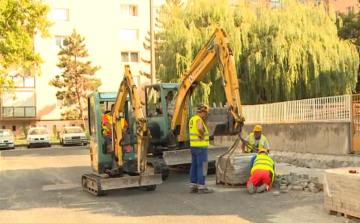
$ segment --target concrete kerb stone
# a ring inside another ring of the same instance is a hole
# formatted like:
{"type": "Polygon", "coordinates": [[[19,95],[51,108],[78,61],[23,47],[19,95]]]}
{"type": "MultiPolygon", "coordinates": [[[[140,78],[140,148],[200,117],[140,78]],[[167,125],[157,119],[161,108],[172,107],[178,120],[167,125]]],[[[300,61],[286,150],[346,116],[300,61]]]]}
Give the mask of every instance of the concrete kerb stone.
{"type": "Polygon", "coordinates": [[[281,193],[285,193],[292,190],[295,191],[303,191],[316,193],[322,190],[323,186],[322,183],[319,183],[318,177],[311,176],[310,178],[308,174],[301,174],[289,173],[291,174],[281,175],[276,175],[273,186],[274,187],[280,190],[281,193]]]}

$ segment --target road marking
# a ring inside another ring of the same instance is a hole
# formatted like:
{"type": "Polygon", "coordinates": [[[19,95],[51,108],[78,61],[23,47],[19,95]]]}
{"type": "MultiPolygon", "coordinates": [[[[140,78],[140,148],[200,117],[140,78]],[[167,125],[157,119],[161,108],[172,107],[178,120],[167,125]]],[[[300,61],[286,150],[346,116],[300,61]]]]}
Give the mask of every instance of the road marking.
{"type": "Polygon", "coordinates": [[[44,185],[42,188],[43,191],[49,191],[62,190],[66,190],[71,189],[80,188],[81,186],[77,184],[57,184],[55,185],[44,185]]]}

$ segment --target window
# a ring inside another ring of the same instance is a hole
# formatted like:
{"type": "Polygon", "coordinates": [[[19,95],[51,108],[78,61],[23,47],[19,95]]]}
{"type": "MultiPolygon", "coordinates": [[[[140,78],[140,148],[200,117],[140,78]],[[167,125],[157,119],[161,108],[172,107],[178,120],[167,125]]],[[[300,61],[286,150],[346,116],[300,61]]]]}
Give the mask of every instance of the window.
{"type": "Polygon", "coordinates": [[[34,88],[35,86],[35,77],[33,76],[18,76],[16,77],[11,77],[11,78],[15,83],[14,82],[15,86],[16,87],[27,87],[34,88]]]}
{"type": "Polygon", "coordinates": [[[121,62],[130,63],[138,63],[139,61],[139,53],[137,52],[121,52],[121,62]]]}
{"type": "Polygon", "coordinates": [[[6,129],[6,125],[5,127],[3,124],[2,129],[6,129]]]}
{"type": "MultiPolygon", "coordinates": [[[[97,131],[96,120],[95,101],[94,97],[92,96],[88,99],[89,115],[89,134],[92,135],[96,135],[97,131]]],[[[95,142],[96,144],[97,139],[98,138],[94,137],[95,142]]]]}
{"type": "Polygon", "coordinates": [[[54,20],[61,21],[69,21],[69,9],[63,8],[55,8],[51,11],[53,11],[53,16],[54,20]]]}
{"type": "Polygon", "coordinates": [[[135,5],[120,5],[120,11],[122,12],[120,12],[122,16],[138,16],[138,7],[135,5]]]}
{"type": "Polygon", "coordinates": [[[347,6],[346,10],[348,14],[353,13],[354,13],[354,7],[352,6],[348,7],[347,6]]]}
{"type": "Polygon", "coordinates": [[[16,126],[14,124],[12,127],[12,131],[16,131],[16,126]]]}
{"type": "Polygon", "coordinates": [[[137,41],[138,39],[138,30],[134,29],[121,29],[119,33],[119,36],[121,40],[128,41],[137,41]]]}
{"type": "Polygon", "coordinates": [[[63,47],[66,47],[68,44],[67,36],[55,36],[55,42],[56,46],[61,47],[59,46],[63,47]]]}
{"type": "Polygon", "coordinates": [[[18,107],[35,106],[35,95],[34,91],[17,91],[13,93],[5,92],[2,93],[2,97],[3,105],[6,105],[6,107],[18,107]],[[14,97],[15,95],[15,99],[14,97]]]}

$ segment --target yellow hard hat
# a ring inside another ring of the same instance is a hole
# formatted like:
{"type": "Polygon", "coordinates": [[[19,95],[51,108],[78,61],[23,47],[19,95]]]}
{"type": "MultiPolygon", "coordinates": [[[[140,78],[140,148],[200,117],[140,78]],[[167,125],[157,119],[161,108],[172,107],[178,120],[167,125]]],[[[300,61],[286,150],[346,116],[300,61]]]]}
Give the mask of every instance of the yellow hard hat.
{"type": "Polygon", "coordinates": [[[256,125],[253,130],[255,133],[255,131],[260,132],[262,132],[262,126],[260,125],[256,125]]]}
{"type": "Polygon", "coordinates": [[[202,103],[199,103],[197,106],[197,111],[199,112],[204,111],[208,113],[209,115],[210,111],[210,107],[206,104],[202,103]]]}
{"type": "Polygon", "coordinates": [[[267,154],[268,154],[267,150],[263,148],[262,148],[258,150],[258,154],[262,152],[266,153],[267,154]]]}

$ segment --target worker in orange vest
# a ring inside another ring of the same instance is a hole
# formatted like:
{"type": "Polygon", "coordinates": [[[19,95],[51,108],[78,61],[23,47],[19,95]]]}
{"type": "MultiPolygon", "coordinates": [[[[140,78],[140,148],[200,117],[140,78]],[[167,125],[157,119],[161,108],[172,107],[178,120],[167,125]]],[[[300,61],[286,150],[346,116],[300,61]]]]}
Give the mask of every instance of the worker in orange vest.
{"type": "MultiPolygon", "coordinates": [[[[102,119],[102,124],[103,132],[102,132],[105,139],[106,145],[107,150],[108,152],[113,150],[111,141],[112,135],[112,122],[111,111],[112,111],[114,107],[114,103],[112,106],[111,104],[111,110],[109,110],[105,111],[103,116],[102,119]]],[[[128,124],[125,118],[122,118],[121,121],[121,126],[123,130],[123,137],[127,134],[124,130],[124,129],[128,127],[128,124]]],[[[124,148],[126,152],[130,152],[131,150],[131,146],[125,146],[125,148],[124,148]]]]}

